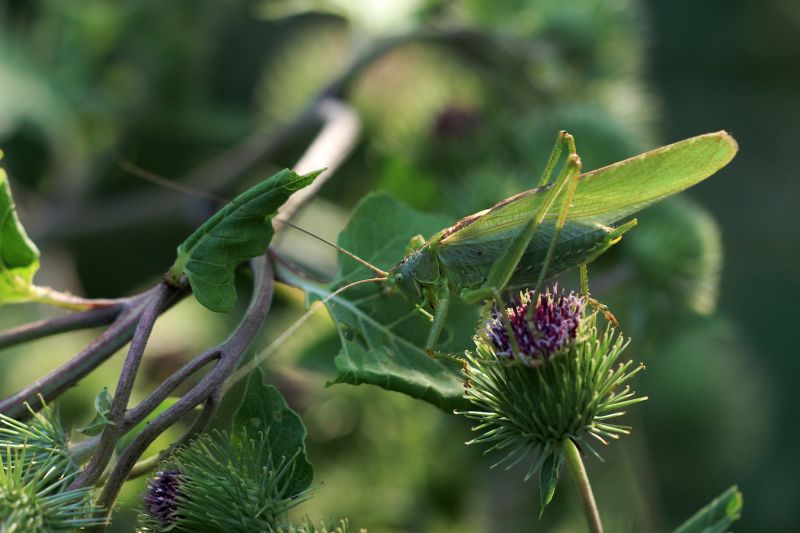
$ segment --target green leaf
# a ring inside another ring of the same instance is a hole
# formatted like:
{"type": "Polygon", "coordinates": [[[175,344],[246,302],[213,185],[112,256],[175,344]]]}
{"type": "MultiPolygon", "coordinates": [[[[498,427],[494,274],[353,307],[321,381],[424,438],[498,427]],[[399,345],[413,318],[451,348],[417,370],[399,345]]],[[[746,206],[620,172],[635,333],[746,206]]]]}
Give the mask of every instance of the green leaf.
{"type": "Polygon", "coordinates": [[[294,192],[309,185],[321,171],[314,172],[301,176],[289,170],[284,170],[238,196],[209,219],[178,247],[178,256],[168,275],[172,281],[177,281],[182,274],[186,274],[196,299],[208,309],[219,312],[231,311],[236,299],[234,272],[237,265],[250,258],[264,253],[274,234],[271,220],[278,210],[294,192]]]}
{"type": "Polygon", "coordinates": [[[17,215],[8,180],[5,171],[0,167],[0,304],[30,301],[34,298],[35,292],[33,284],[33,278],[39,267],[39,251],[35,245],[28,237],[23,228],[17,215]]]}
{"type": "Polygon", "coordinates": [[[289,408],[284,398],[275,387],[264,383],[262,369],[257,369],[250,374],[242,401],[235,415],[233,428],[243,428],[251,435],[259,432],[267,432],[270,450],[276,460],[294,458],[288,492],[292,494],[298,494],[308,489],[313,479],[313,468],[307,457],[305,446],[306,429],[299,415],[289,408]]]}
{"type": "MultiPolygon", "coordinates": [[[[431,323],[415,309],[414,305],[399,294],[387,294],[382,284],[370,283],[355,287],[330,298],[325,304],[336,325],[343,346],[335,359],[338,374],[333,383],[370,384],[423,400],[446,410],[465,408],[467,404],[463,397],[463,381],[458,364],[428,356],[423,346],[431,323]]],[[[418,233],[428,237],[450,224],[448,220],[419,212],[384,194],[372,194],[363,199],[354,210],[348,225],[338,238],[339,245],[381,268],[387,269],[404,258],[409,240],[418,233]]],[[[477,311],[456,300],[451,305],[446,328],[439,347],[442,351],[460,354],[468,348],[475,331],[477,311]]],[[[288,272],[283,275],[306,292],[309,302],[329,298],[333,290],[353,281],[375,277],[370,270],[350,258],[342,257],[339,276],[330,287],[322,287],[288,272]]]]}
{"type": "Polygon", "coordinates": [[[106,386],[97,395],[94,404],[97,415],[84,427],[77,430],[86,435],[93,436],[100,433],[109,425],[113,425],[113,422],[108,418],[111,408],[112,398],[106,386]]]}
{"type": "Polygon", "coordinates": [[[732,523],[740,518],[743,504],[742,494],[736,486],[732,486],[690,518],[683,524],[673,531],[676,533],[723,533],[728,530],[732,523]]]}
{"type": "Polygon", "coordinates": [[[539,478],[540,510],[539,517],[541,518],[545,508],[553,499],[560,473],[564,460],[564,455],[561,447],[555,447],[544,461],[542,465],[539,478]]]}

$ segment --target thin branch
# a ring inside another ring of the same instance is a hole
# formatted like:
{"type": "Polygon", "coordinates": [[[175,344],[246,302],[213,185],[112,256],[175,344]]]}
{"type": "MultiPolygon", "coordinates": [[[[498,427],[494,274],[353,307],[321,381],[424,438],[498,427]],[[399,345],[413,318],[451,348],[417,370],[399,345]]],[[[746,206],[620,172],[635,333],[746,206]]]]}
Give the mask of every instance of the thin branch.
{"type": "Polygon", "coordinates": [[[169,457],[173,450],[180,448],[184,444],[189,442],[206,429],[218,407],[220,399],[217,395],[211,395],[206,401],[200,414],[192,425],[179,440],[172,444],[167,448],[143,460],[138,460],[127,475],[126,482],[146,475],[160,465],[163,461],[169,457]]]}
{"type": "MultiPolygon", "coordinates": [[[[130,341],[145,305],[155,288],[136,296],[128,298],[123,310],[105,331],[71,359],[27,387],[0,401],[0,413],[13,418],[26,417],[28,413],[27,404],[36,411],[42,407],[40,397],[47,402],[56,398],[96,368],[130,341]]],[[[188,293],[185,288],[172,294],[161,311],[164,311],[176,303],[188,293]]]]}
{"type": "MultiPolygon", "coordinates": [[[[219,353],[215,351],[207,351],[183,365],[180,369],[168,378],[135,407],[126,411],[123,427],[123,435],[132,429],[149,415],[184,381],[207,364],[219,358],[219,353]]],[[[90,456],[98,446],[100,439],[99,435],[81,441],[69,447],[73,458],[79,463],[90,456]]]]}
{"type": "Polygon", "coordinates": [[[0,332],[0,349],[62,333],[90,328],[111,323],[126,309],[126,303],[119,303],[109,307],[96,308],[50,319],[46,319],[26,324],[0,332]]]}
{"type": "Polygon", "coordinates": [[[70,486],[74,489],[89,486],[95,483],[100,476],[110,460],[116,445],[123,432],[122,427],[127,406],[139,366],[154,324],[162,309],[172,293],[176,292],[177,288],[162,282],[157,287],[151,294],[139,320],[117,384],[109,415],[110,424],[106,426],[102,434],[97,448],[90,461],[78,477],[70,486]]]}
{"type": "MultiPolygon", "coordinates": [[[[174,404],[147,424],[126,449],[112,470],[104,487],[98,502],[102,508],[110,509],[119,491],[139,457],[160,434],[187,415],[197,406],[220,394],[221,389],[258,333],[269,310],[272,299],[274,283],[272,266],[264,255],[251,261],[254,273],[255,285],[251,301],[245,314],[234,332],[223,343],[205,353],[219,353],[219,359],[213,368],[202,378],[200,382],[174,404]]],[[[206,424],[203,418],[212,416],[213,410],[201,415],[200,424],[206,424]]],[[[212,402],[212,408],[216,402],[212,402]]]]}

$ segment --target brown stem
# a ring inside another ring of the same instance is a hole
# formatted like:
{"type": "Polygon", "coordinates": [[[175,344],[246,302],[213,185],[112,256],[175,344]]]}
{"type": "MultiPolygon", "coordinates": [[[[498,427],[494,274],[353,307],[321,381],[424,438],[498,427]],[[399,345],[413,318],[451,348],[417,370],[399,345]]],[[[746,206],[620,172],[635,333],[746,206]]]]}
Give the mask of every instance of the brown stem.
{"type": "Polygon", "coordinates": [[[99,478],[110,460],[116,445],[123,432],[123,424],[125,413],[137,372],[154,324],[161,311],[162,307],[173,293],[177,291],[176,287],[161,282],[148,300],[136,327],[117,385],[109,414],[110,424],[105,426],[97,448],[89,463],[70,487],[74,489],[93,485],[99,478]]]}
{"type": "Polygon", "coordinates": [[[200,417],[199,423],[204,426],[211,415],[217,403],[223,386],[256,336],[268,313],[272,299],[274,283],[274,276],[271,265],[264,255],[251,261],[254,273],[255,285],[251,301],[245,314],[234,332],[221,344],[207,352],[219,354],[219,360],[211,370],[186,394],[175,403],[145,426],[126,449],[112,470],[108,478],[98,501],[99,505],[109,511],[121,488],[139,457],[158,436],[171,426],[183,418],[199,405],[210,400],[210,405],[200,417]]]}

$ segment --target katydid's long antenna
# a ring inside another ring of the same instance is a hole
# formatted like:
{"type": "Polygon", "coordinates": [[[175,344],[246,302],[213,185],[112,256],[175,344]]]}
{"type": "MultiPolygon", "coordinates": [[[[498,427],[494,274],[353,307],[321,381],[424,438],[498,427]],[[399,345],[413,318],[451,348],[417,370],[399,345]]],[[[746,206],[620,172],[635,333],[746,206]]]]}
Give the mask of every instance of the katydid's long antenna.
{"type": "MultiPolygon", "coordinates": [[[[140,178],[157,185],[184,194],[188,194],[207,199],[223,204],[228,202],[229,200],[214,194],[185,185],[179,183],[164,177],[140,167],[131,162],[119,154],[115,154],[116,159],[121,169],[136,177],[140,178]]],[[[340,252],[350,257],[385,279],[388,278],[388,273],[371,264],[359,257],[333,243],[298,226],[286,220],[273,219],[273,222],[286,225],[310,236],[334,248],[340,252]]]]}
{"type": "Polygon", "coordinates": [[[333,243],[324,238],[310,232],[288,221],[282,220],[274,220],[275,222],[289,226],[324,243],[325,243],[370,269],[384,279],[388,278],[388,272],[382,270],[363,259],[333,243]]]}
{"type": "Polygon", "coordinates": [[[360,280],[348,284],[334,291],[318,302],[322,305],[311,308],[307,311],[293,324],[287,329],[269,345],[258,353],[248,362],[240,367],[231,377],[225,386],[225,390],[227,390],[243,378],[247,376],[292,335],[303,324],[318,310],[323,307],[326,303],[346,290],[358,285],[371,282],[378,282],[385,281],[386,277],[378,277],[360,280]]]}
{"type": "Polygon", "coordinates": [[[227,203],[229,200],[225,198],[175,181],[164,177],[141,167],[133,163],[118,153],[116,153],[115,158],[117,163],[121,169],[129,174],[154,184],[183,194],[187,194],[206,199],[222,204],[227,203]]]}

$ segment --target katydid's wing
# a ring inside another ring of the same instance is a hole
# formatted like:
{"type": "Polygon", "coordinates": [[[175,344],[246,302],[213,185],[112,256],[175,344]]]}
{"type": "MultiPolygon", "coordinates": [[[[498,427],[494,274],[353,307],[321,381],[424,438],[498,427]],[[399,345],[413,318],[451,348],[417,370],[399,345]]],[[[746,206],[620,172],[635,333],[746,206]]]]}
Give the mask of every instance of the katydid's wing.
{"type": "MultiPolygon", "coordinates": [[[[736,141],[727,132],[721,131],[687,139],[581,175],[567,220],[566,232],[574,224],[589,226],[610,224],[692,186],[717,172],[733,158],[738,148],[736,141]]],[[[543,188],[526,191],[501,202],[480,216],[473,215],[446,233],[439,243],[443,245],[460,245],[507,238],[509,233],[515,233],[540,208],[544,198],[543,188]]],[[[557,199],[555,204],[544,219],[554,221],[557,216],[560,203],[557,199]]]]}

